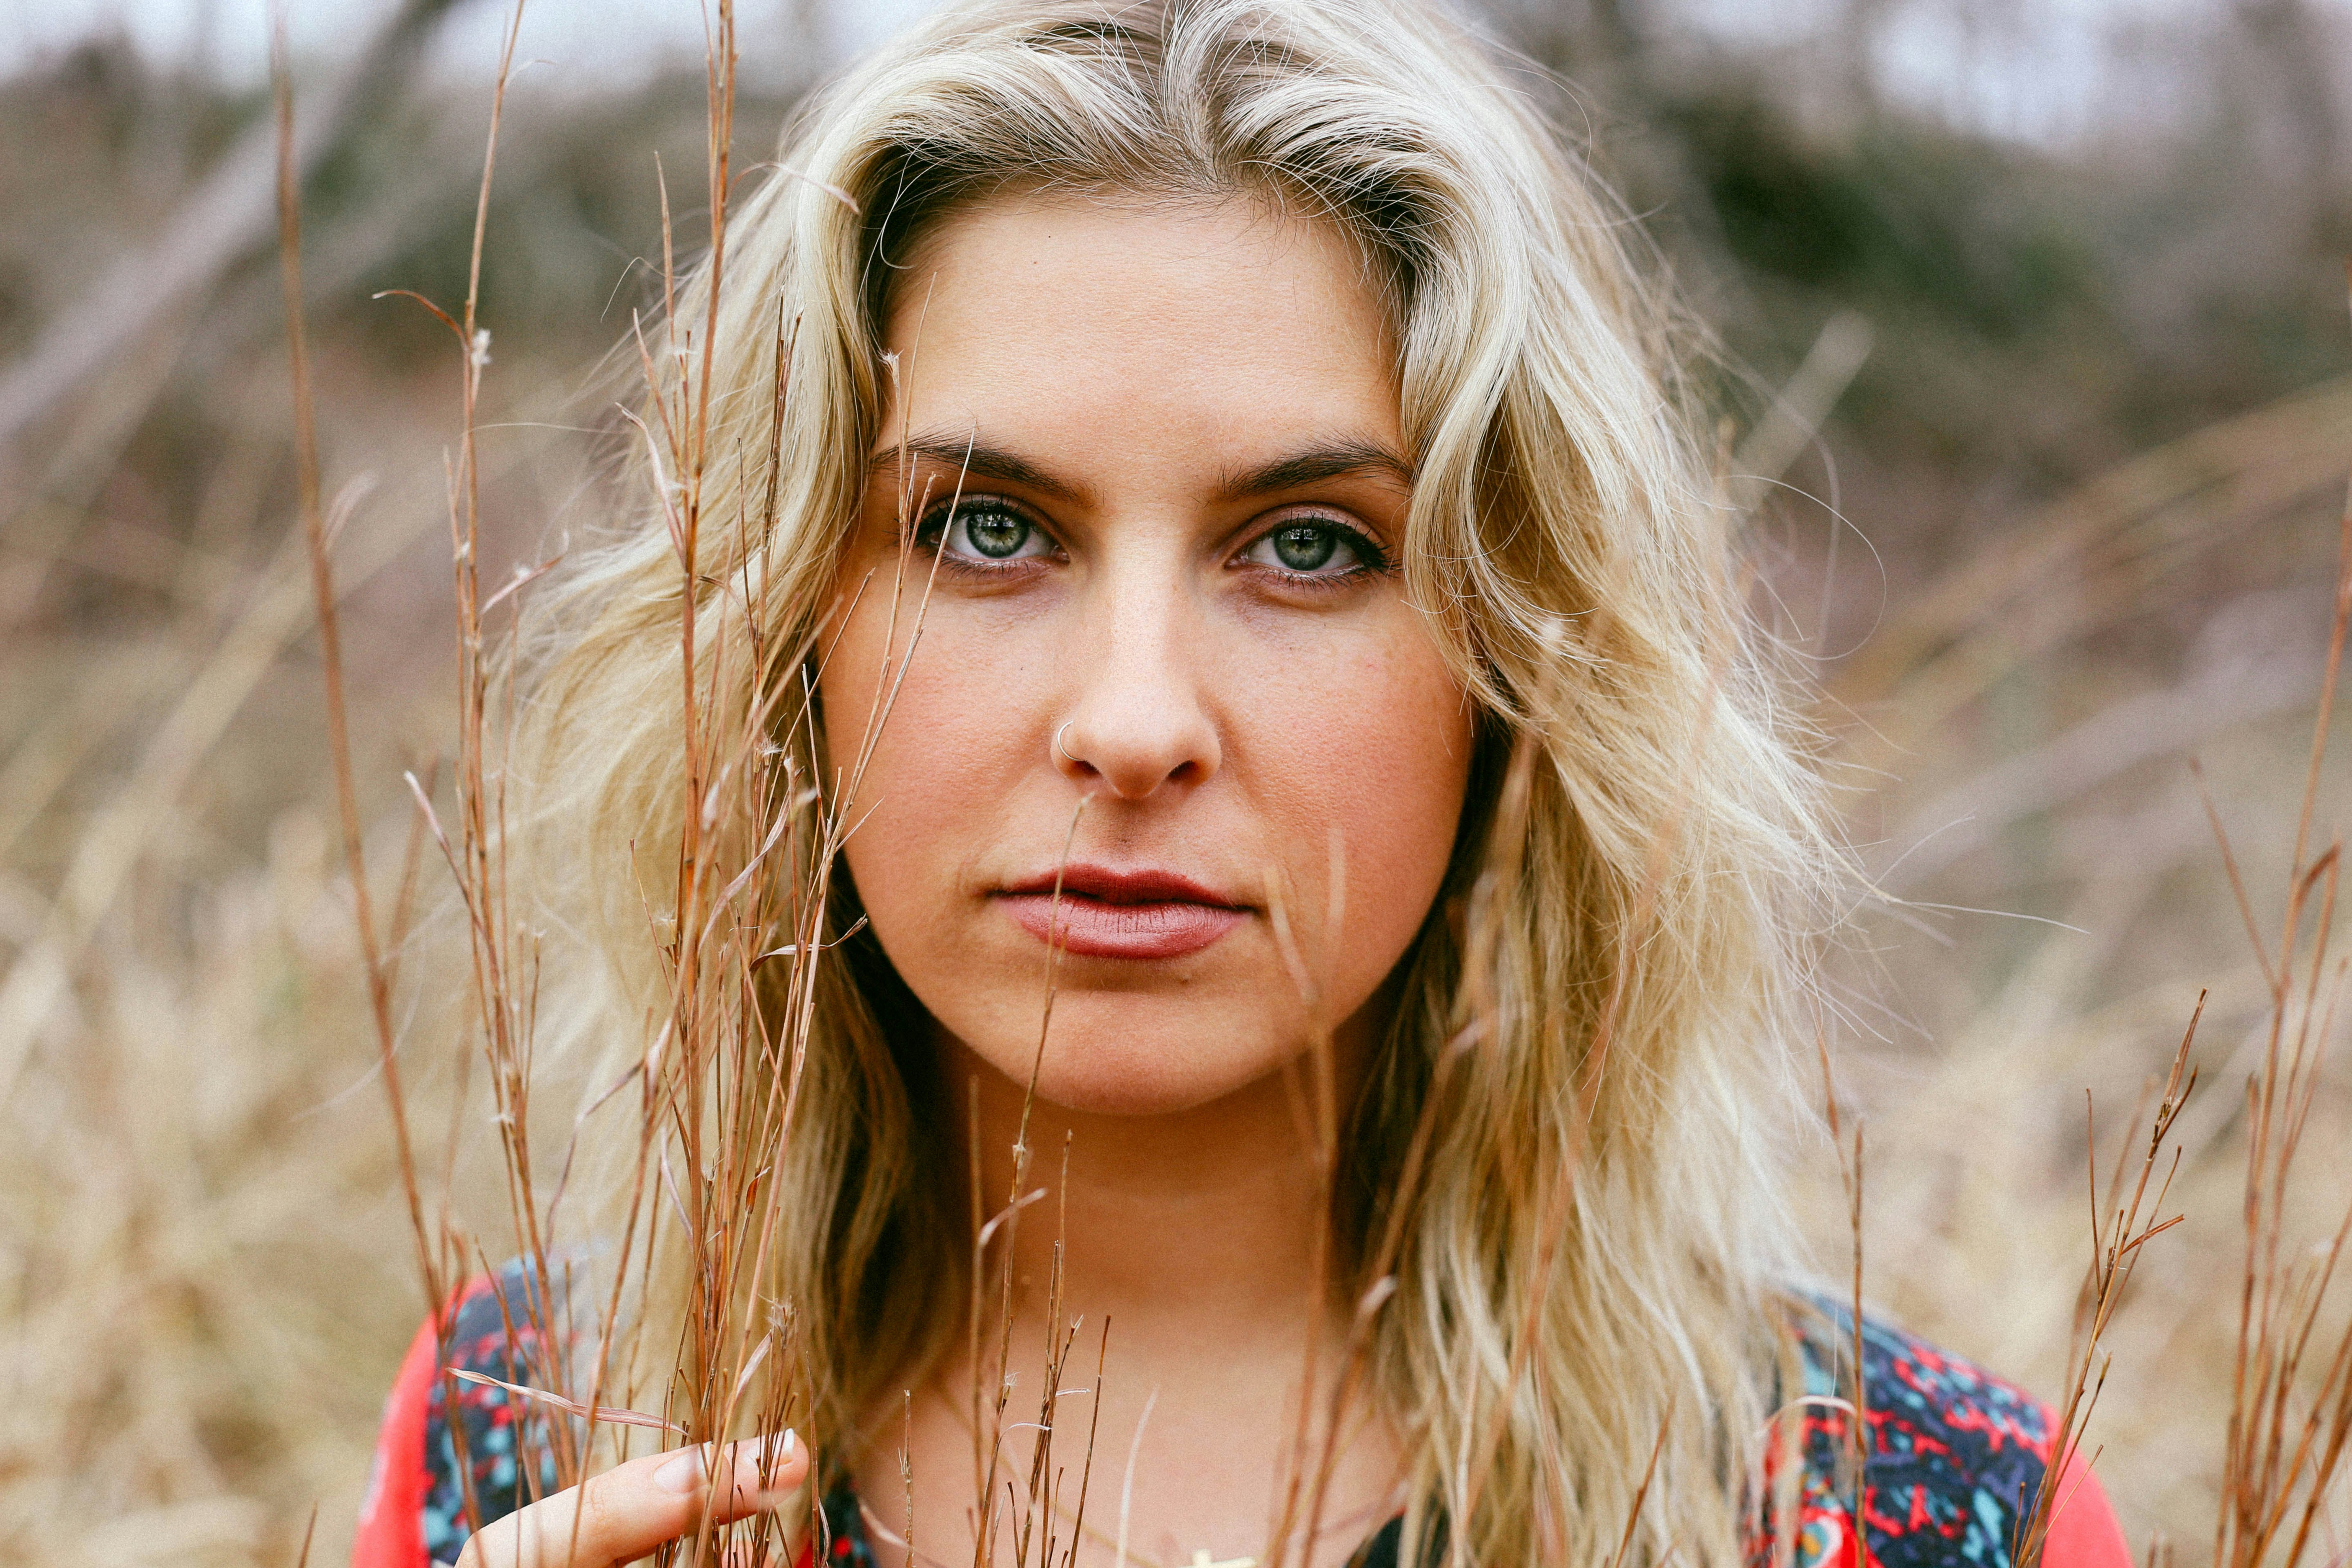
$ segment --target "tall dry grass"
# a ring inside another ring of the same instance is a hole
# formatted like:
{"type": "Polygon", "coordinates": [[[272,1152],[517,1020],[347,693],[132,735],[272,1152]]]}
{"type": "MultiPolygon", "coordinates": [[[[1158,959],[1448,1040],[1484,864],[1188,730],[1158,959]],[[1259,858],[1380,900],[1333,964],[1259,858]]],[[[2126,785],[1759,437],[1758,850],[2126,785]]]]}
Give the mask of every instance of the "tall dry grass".
{"type": "MultiPolygon", "coordinates": [[[[0,1425],[0,1563],[290,1562],[313,1500],[324,1500],[318,1561],[338,1555],[397,1347],[446,1280],[419,1289],[415,1229],[383,1111],[382,1043],[406,1066],[427,1256],[446,1277],[497,1234],[523,1156],[483,1115],[525,1092],[523,1018],[495,1005],[473,1022],[491,1070],[472,1079],[418,1061],[451,1031],[400,1011],[372,1018],[376,983],[352,936],[355,897],[320,731],[304,512],[331,546],[355,724],[352,804],[388,967],[417,820],[393,775],[449,752],[440,822],[470,896],[462,939],[489,969],[527,972],[527,942],[496,910],[495,643],[473,611],[436,608],[429,541],[445,524],[439,393],[368,390],[368,366],[322,359],[320,481],[300,483],[278,345],[255,342],[222,377],[254,389],[243,449],[215,466],[189,531],[142,523],[128,447],[172,372],[163,350],[49,411],[46,444],[20,458],[1,542],[13,614],[0,691],[0,1147],[9,1422],[0,1425]],[[362,467],[392,479],[346,510],[331,498],[362,467]],[[424,624],[451,660],[415,655],[424,624]],[[445,722],[453,681],[469,717],[445,722]]],[[[2300,1260],[2339,1233],[2350,1147],[2318,946],[2342,763],[2309,747],[2329,641],[2334,524],[2352,450],[2352,389],[2329,384],[2193,432],[1994,522],[1959,560],[1909,571],[1866,643],[1824,665],[1842,742],[1832,760],[1888,902],[1865,907],[1839,964],[1836,1081],[1867,1127],[1862,1288],[1914,1327],[2059,1396],[2086,1365],[2098,1391],[2086,1440],[2137,1544],[2160,1533],[2188,1557],[2282,1563],[2301,1512],[2266,1552],[2225,1500],[2317,1499],[2303,1562],[2341,1552],[2343,1486],[2262,1470],[2315,1413],[2325,1458],[2344,1385],[2328,1355],[2346,1317],[2300,1260]],[[2197,1095],[2169,1121],[2162,1198],[2108,1232],[2124,1125],[2163,1078],[2201,995],[2197,1095]],[[2252,1379],[2306,1300],[2320,1313],[2300,1380],[2252,1379]],[[2098,1362],[2078,1334],[2086,1265],[2107,1279],[2098,1362]],[[2181,1222],[2125,1254],[2116,1247],[2179,1212],[2181,1222]]],[[[711,845],[683,864],[673,928],[709,945],[674,955],[682,1044],[642,1078],[649,1105],[716,1081],[719,1147],[759,1142],[782,1107],[728,1089],[762,1080],[739,1053],[761,1037],[735,930],[814,931],[789,875],[746,904],[733,879],[759,846],[711,845]]],[[[782,1416],[792,1349],[741,1305],[757,1247],[705,1259],[682,1352],[701,1373],[664,1415],[697,1436],[782,1416]]],[[[544,393],[545,373],[501,341],[489,416],[457,415],[469,571],[537,557],[499,515],[559,516],[566,496],[530,482],[540,449],[501,450],[482,430],[544,393]]],[[[1798,521],[1770,584],[1811,631],[1848,624],[1857,565],[1798,521]]],[[[807,781],[762,772],[741,714],[708,705],[688,715],[700,776],[793,808],[807,781]]],[[[646,363],[672,473],[692,472],[693,366],[651,343],[646,363]]],[[[1826,1273],[1847,1267],[1849,1190],[1827,1148],[1811,1152],[1803,1189],[1826,1273]]],[[[691,1209],[757,1208],[741,1169],[696,1158],[691,1209]]],[[[457,322],[469,403],[481,384],[469,316],[457,322]]],[[[694,525],[673,519],[689,573],[694,525]]]]}
{"type": "MultiPolygon", "coordinates": [[[[2104,1341],[2115,1365],[2104,1378],[2089,1447],[2137,1542],[2159,1536],[2203,1555],[2226,1489],[2252,1484],[2242,1458],[2221,1464],[2238,1403],[2238,1289],[2277,1288],[2273,1264],[2245,1255],[2256,1194],[2284,1248],[2332,1246],[2347,1211],[2347,1110],[2326,1006],[2339,973],[2324,963],[2329,879],[2345,764],[2314,743],[2313,715],[2333,674],[2326,544],[2342,496],[2352,396],[2332,385],[2144,454],[2020,523],[2009,545],[1963,563],[1832,678],[1831,692],[1853,716],[1843,757],[1864,779],[1879,884],[1899,900],[1862,915],[1869,939],[1846,956],[1850,1007],[1841,1073],[1868,1106],[1873,1156],[1864,1244],[1868,1291],[1916,1328],[2051,1393],[2066,1389],[2081,1258],[2100,1211],[2085,1191],[2085,1161],[2105,1161],[2201,1008],[2194,1051],[2206,1089],[2172,1128],[2180,1160],[2168,1196],[2179,1226],[2149,1244],[2104,1341]],[[2231,583],[2167,680],[2114,652],[2137,618],[2163,614],[2236,574],[2233,552],[2297,552],[2291,586],[2231,583]],[[2243,1091],[2286,1094],[2290,1077],[2305,1103],[2299,1165],[2254,1184],[2248,1162],[2278,1157],[2281,1133],[2243,1091]],[[2071,708],[2038,721],[2039,744],[1983,763],[1984,732],[2029,702],[2071,708]],[[2270,1052],[2308,1029],[2311,1058],[2273,1062],[2270,1052]],[[2318,993],[2284,993],[2295,952],[2318,993]]],[[[2347,1316],[2339,1296],[2324,1300],[2308,1377],[2289,1400],[2341,1401],[2324,1366],[2347,1316]]],[[[1825,1247],[1846,1218],[1839,1192],[1816,1184],[1811,1208],[1825,1247]]],[[[2336,1529],[2347,1502],[2340,1477],[2324,1490],[2336,1529]]]]}
{"type": "MultiPolygon", "coordinates": [[[[316,597],[294,506],[291,399],[274,284],[229,249],[199,311],[181,304],[137,343],[41,409],[0,480],[0,1561],[37,1564],[289,1563],[313,1502],[322,1504],[317,1562],[344,1550],[394,1348],[425,1312],[387,1139],[320,722],[316,597]]],[[[383,368],[383,340],[346,330],[320,354],[321,437],[363,763],[361,804],[394,904],[410,838],[397,768],[427,770],[440,739],[448,611],[439,398],[383,368]]],[[[85,212],[92,188],[126,195],[105,153],[110,100],[74,89],[58,100],[11,99],[5,142],[10,261],[32,254],[60,271],[37,279],[59,294],[89,256],[55,233],[134,251],[173,234],[150,205],[122,200],[85,212]]],[[[547,443],[531,431],[503,431],[483,476],[493,506],[541,519],[560,513],[574,476],[541,468],[547,443]]],[[[344,291],[380,252],[355,216],[329,226],[311,288],[344,291]]],[[[508,414],[566,398],[577,367],[512,354],[508,414]]],[[[132,86],[163,98],[133,129],[156,137],[182,113],[168,82],[132,86]]],[[[257,194],[265,240],[272,222],[268,158],[257,194]]],[[[212,130],[188,109],[198,145],[212,130]]]]}
{"type": "MultiPolygon", "coordinates": [[[[446,1349],[453,1291],[513,1246],[528,1288],[500,1301],[514,1345],[526,1382],[499,1384],[508,1397],[572,1418],[523,1419],[516,1429],[527,1492],[576,1484],[655,1428],[677,1443],[709,1445],[803,1425],[823,1383],[807,1340],[824,1304],[775,1296],[773,1258],[805,1238],[792,1182],[808,1117],[797,1117],[821,990],[844,958],[832,883],[866,763],[921,637],[920,612],[893,626],[869,731],[832,738],[832,774],[818,772],[812,647],[782,643],[804,633],[762,621],[772,516],[706,518],[716,366],[732,356],[716,342],[734,167],[738,48],[731,0],[719,0],[709,40],[702,273],[708,317],[682,309],[670,192],[662,182],[658,324],[634,323],[643,409],[620,412],[644,447],[643,477],[677,564],[678,841],[635,847],[670,863],[638,868],[647,895],[646,956],[665,994],[645,1020],[633,1067],[551,1148],[532,1104],[544,934],[518,918],[508,759],[516,709],[513,635],[533,572],[485,592],[480,407],[489,339],[478,316],[487,224],[522,6],[514,6],[494,83],[465,295],[453,308],[400,289],[450,333],[459,395],[447,470],[457,695],[449,808],[411,773],[416,829],[438,848],[456,894],[465,956],[425,984],[462,987],[471,1016],[460,1059],[480,1061],[506,1203],[497,1218],[458,1205],[412,1118],[394,1001],[408,869],[387,922],[376,913],[352,754],[330,516],[321,490],[309,371],[291,85],[278,70],[280,229],[300,512],[320,625],[326,735],[381,1082],[428,1319],[446,1349]],[[620,1108],[595,1131],[625,1153],[629,1200],[593,1284],[574,1276],[577,1249],[558,1247],[559,1208],[589,1116],[610,1100],[620,1108]],[[510,603],[502,639],[492,614],[510,603]]],[[[1076,1325],[1063,1326],[1058,1261],[1045,1286],[1053,1331],[1035,1422],[1012,1408],[1013,1241],[1033,1194],[1024,1138],[1003,1208],[976,1225],[973,1336],[996,1341],[993,1375],[973,1385],[979,1558],[1046,1568],[1075,1563],[1091,1468],[1091,1422],[1072,1512],[1054,1446],[1076,1325]]],[[[824,1528],[814,1494],[805,1518],[702,1521],[660,1562],[788,1562],[788,1538],[824,1528]]],[[[778,374],[766,464],[780,466],[793,321],[777,320],[769,345],[778,374]]],[[[929,497],[900,496],[905,535],[929,497]]],[[[444,1378],[453,1405],[465,1382],[497,1381],[457,1371],[444,1378]]]]}

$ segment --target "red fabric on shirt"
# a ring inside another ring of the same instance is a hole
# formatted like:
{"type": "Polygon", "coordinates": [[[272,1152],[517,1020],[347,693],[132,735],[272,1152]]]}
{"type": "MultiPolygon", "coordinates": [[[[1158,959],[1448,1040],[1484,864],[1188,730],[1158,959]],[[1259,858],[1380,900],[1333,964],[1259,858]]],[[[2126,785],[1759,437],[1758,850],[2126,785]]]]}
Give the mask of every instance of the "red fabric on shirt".
{"type": "MultiPolygon", "coordinates": [[[[390,1392],[354,1544],[352,1568],[429,1568],[427,1536],[442,1541],[450,1531],[427,1525],[449,1511],[436,1500],[436,1473],[452,1464],[448,1445],[433,1439],[441,1421],[436,1398],[440,1344],[434,1323],[425,1323],[410,1344],[390,1392]]],[[[1936,1466],[1953,1468],[1954,1433],[2014,1426],[2016,1440],[1993,1446],[2014,1459],[2017,1451],[2048,1452],[2038,1437],[2057,1426],[2042,1404],[1930,1346],[1873,1324],[1874,1370],[1889,1389],[1936,1394],[1912,1410],[1900,1457],[1916,1468],[1923,1455],[1933,1460],[1926,1483],[1937,1498],[1955,1495],[1936,1466]]],[[[1797,1560],[1810,1568],[1938,1568],[1962,1560],[1953,1532],[1923,1524],[1929,1498],[1916,1476],[1891,1482],[1894,1496],[1909,1496],[1911,1519],[1874,1521],[1866,1532],[1843,1523],[1843,1493],[1824,1489],[1809,1463],[1808,1492],[1822,1490],[1821,1508],[1809,1512],[1797,1560]]],[[[2069,1458],[2042,1556],[2043,1568],[2133,1568],[2133,1556],[2101,1484],[2079,1456],[2069,1458]]],[[[798,1555],[794,1568],[849,1568],[872,1563],[853,1496],[845,1488],[824,1502],[835,1551],[822,1563],[813,1541],[798,1555]]],[[[486,1279],[459,1293],[450,1308],[451,1358],[463,1366],[473,1341],[460,1331],[468,1304],[498,1305],[486,1279]]],[[[485,1496],[483,1513],[493,1518],[522,1504],[520,1496],[485,1496]]],[[[478,1329],[502,1346],[504,1317],[484,1310],[478,1329]]],[[[476,1346],[496,1375],[513,1376],[502,1359],[476,1346]]],[[[1396,1546],[1391,1540],[1374,1560],[1392,1563],[1396,1546]]],[[[485,1398],[501,1405],[507,1396],[493,1390],[485,1398]]],[[[1891,1466],[1899,1457],[1891,1447],[1882,1457],[1891,1466]]],[[[1973,1471],[1953,1470],[1974,1487],[1973,1471]]],[[[1822,1425],[1840,1418],[1825,1408],[1822,1425]]]]}
{"type": "Polygon", "coordinates": [[[2069,1458],[2046,1540],[2042,1562],[2044,1568],[2133,1568],[2134,1561],[2127,1541],[2095,1474],[2077,1454],[2069,1458]]]}
{"type": "Polygon", "coordinates": [[[352,1568],[424,1568],[425,1558],[421,1519],[426,1486],[425,1442],[428,1403],[435,1373],[436,1341],[435,1324],[429,1318],[418,1331],[402,1363],[389,1395],[354,1540],[352,1568]]]}

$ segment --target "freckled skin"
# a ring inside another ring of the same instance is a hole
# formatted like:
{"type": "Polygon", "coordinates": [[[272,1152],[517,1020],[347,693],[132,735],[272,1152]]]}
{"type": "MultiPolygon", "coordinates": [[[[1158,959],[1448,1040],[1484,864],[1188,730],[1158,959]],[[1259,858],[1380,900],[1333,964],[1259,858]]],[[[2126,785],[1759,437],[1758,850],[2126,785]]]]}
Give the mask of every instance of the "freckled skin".
{"type": "MultiPolygon", "coordinates": [[[[1342,1363],[1349,1311],[1315,1276],[1321,1188],[1298,1115],[1297,1064],[1324,1021],[1343,1107],[1386,1021],[1388,981],[1433,905],[1452,851],[1472,752],[1469,708],[1396,573],[1363,563],[1399,556],[1410,480],[1366,454],[1404,456],[1389,330],[1349,249],[1325,231],[1243,207],[1181,208],[1002,200],[954,218],[910,261],[889,331],[908,401],[887,408],[845,582],[865,591],[838,618],[822,690],[833,756],[853,758],[873,713],[897,577],[899,647],[930,582],[919,645],[856,796],[866,816],[845,857],[881,945],[929,1013],[955,1104],[973,1089],[984,1205],[1005,1201],[1016,1137],[1042,1154],[1021,1181],[1053,1196],[1011,1232],[1015,1386],[1039,1388],[1047,1271],[1065,1268],[1066,1315],[1113,1324],[1097,1458],[1139,1451],[1130,1544],[1147,1561],[1263,1556],[1310,1342],[1326,1379],[1342,1363]],[[1073,864],[1175,873],[1244,912],[1207,945],[1167,958],[1066,956],[1032,1115],[1021,1095],[1036,1057],[1047,950],[1003,893],[1060,863],[1066,839],[1073,864]],[[1288,888],[1286,909],[1320,1010],[1309,1009],[1275,935],[1269,884],[1288,888]],[[1022,464],[967,477],[962,525],[946,517],[967,444],[1022,464]],[[901,552],[901,479],[936,504],[901,552]],[[1267,465],[1339,451],[1311,478],[1267,465]],[[1312,548],[1294,561],[1275,547],[1290,528],[1312,548]],[[1344,865],[1344,899],[1330,886],[1335,838],[1344,865]]],[[[868,1447],[842,1458],[883,1516],[909,1508],[927,1559],[961,1560],[971,1542],[970,1390],[999,1370],[952,1349],[902,1407],[895,1392],[867,1415],[868,1447]],[[910,1503],[900,1481],[900,1433],[917,1480],[910,1503]]],[[[1404,1444],[1380,1411],[1342,1444],[1311,1568],[1339,1565],[1402,1499],[1404,1444]]],[[[1104,1568],[1115,1553],[1097,1539],[1078,1543],[1081,1568],[1104,1568]]],[[[1009,1434],[1008,1450],[1025,1475],[1027,1435],[1009,1434]]]]}
{"type": "MultiPolygon", "coordinates": [[[[888,408],[880,444],[886,459],[903,430],[1017,453],[1058,490],[970,476],[964,489],[1017,500],[1057,550],[994,580],[942,567],[924,614],[920,648],[879,741],[859,802],[873,810],[847,861],[883,947],[944,1031],[1011,1079],[1025,1079],[1035,1047],[1045,950],[992,903],[992,891],[1057,861],[1080,797],[1092,796],[1071,847],[1073,860],[1173,869],[1253,910],[1245,923],[1202,952],[1154,963],[1066,958],[1040,1093],[1070,1110],[1163,1113],[1206,1104],[1265,1077],[1306,1046],[1313,1023],[1274,938],[1269,882],[1288,887],[1287,911],[1330,1026],[1354,1038],[1376,1021],[1360,1016],[1409,942],[1438,889],[1455,830],[1471,746],[1464,698],[1392,571],[1306,592],[1234,559],[1284,513],[1357,527],[1392,561],[1401,550],[1407,489],[1386,470],[1346,474],[1260,496],[1223,494],[1228,477],[1304,450],[1351,442],[1402,455],[1391,351],[1382,313],[1338,237],[1242,206],[1169,211],[1034,201],[988,205],[950,223],[903,280],[889,337],[906,372],[908,404],[888,408]],[[1334,833],[1345,863],[1343,929],[1325,931],[1334,833]]],[[[898,466],[886,461],[871,485],[847,579],[868,581],[824,680],[834,751],[846,755],[870,715],[898,566],[898,466]]],[[[952,495],[958,466],[929,458],[913,465],[917,494],[952,495]]],[[[915,617],[931,557],[909,552],[899,635],[915,617]]]]}

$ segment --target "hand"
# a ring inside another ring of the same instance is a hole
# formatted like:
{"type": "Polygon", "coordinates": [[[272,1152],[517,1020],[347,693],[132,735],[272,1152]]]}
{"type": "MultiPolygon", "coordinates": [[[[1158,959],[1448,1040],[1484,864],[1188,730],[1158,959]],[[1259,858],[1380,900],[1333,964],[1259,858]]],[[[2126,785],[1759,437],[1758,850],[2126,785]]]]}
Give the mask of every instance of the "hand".
{"type": "MultiPolygon", "coordinates": [[[[707,1447],[699,1446],[635,1459],[488,1524],[467,1542],[457,1568],[618,1568],[699,1527],[706,1514],[716,1522],[730,1522],[758,1512],[793,1510],[803,1500],[809,1472],[808,1456],[791,1431],[771,1441],[741,1441],[719,1450],[717,1492],[706,1473],[707,1447]],[[762,1476],[762,1449],[773,1456],[762,1476]]],[[[800,1530],[787,1527],[795,1550],[800,1530]]]]}

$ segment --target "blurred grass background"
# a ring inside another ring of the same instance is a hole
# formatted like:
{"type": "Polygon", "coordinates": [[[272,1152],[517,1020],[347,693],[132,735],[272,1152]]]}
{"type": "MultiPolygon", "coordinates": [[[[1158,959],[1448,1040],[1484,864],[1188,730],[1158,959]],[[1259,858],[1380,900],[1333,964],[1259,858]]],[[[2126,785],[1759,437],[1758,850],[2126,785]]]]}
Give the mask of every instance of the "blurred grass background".
{"type": "MultiPolygon", "coordinates": [[[[1868,1123],[1867,1290],[1912,1326],[2054,1394],[2087,1243],[2085,1089],[2105,1152],[2208,986],[2180,1228],[2149,1246],[2093,1434],[2133,1540],[2210,1541],[2238,1258],[2239,1102],[2262,987],[2188,764],[2199,758],[2260,910],[2275,906],[2299,801],[2352,437],[2344,12],[2327,0],[2258,0],[2063,16],[2000,0],[1832,0],[1765,26],[1699,0],[1487,0],[1474,15],[1575,86],[1528,77],[1619,184],[1722,344],[1733,396],[1760,426],[1745,444],[1772,616],[1823,680],[1829,762],[1864,861],[1892,900],[1861,908],[1832,963],[1839,1090],[1868,1123]]],[[[293,526],[290,425],[268,191],[266,89],[235,71],[152,55],[103,28],[0,79],[0,1563],[288,1563],[318,1502],[320,1563],[341,1558],[385,1383],[420,1310],[331,832],[309,587],[293,526]]],[[[338,546],[362,788],[388,879],[408,831],[397,776],[446,747],[452,690],[441,452],[455,426],[456,373],[442,329],[376,289],[461,298],[490,62],[452,71],[434,42],[486,0],[399,0],[302,65],[309,273],[329,488],[371,482],[338,546]]],[[[494,332],[484,453],[492,579],[598,508],[605,408],[590,372],[652,295],[656,153],[691,186],[703,140],[701,63],[648,53],[622,86],[556,61],[516,86],[490,213],[482,315],[494,332]]],[[[820,5],[751,15],[740,148],[752,160],[844,35],[820,5]]],[[[2332,1072],[2314,1124],[2308,1225],[2330,1230],[2351,1171],[2341,1075],[2332,1072]]],[[[1808,1151],[1802,1200],[1828,1275],[1849,1256],[1834,1158],[1808,1151]]],[[[428,1120],[456,1102],[421,1019],[410,1048],[428,1120]]],[[[2318,823],[2339,822],[2345,778],[2328,766],[2318,823]]]]}

